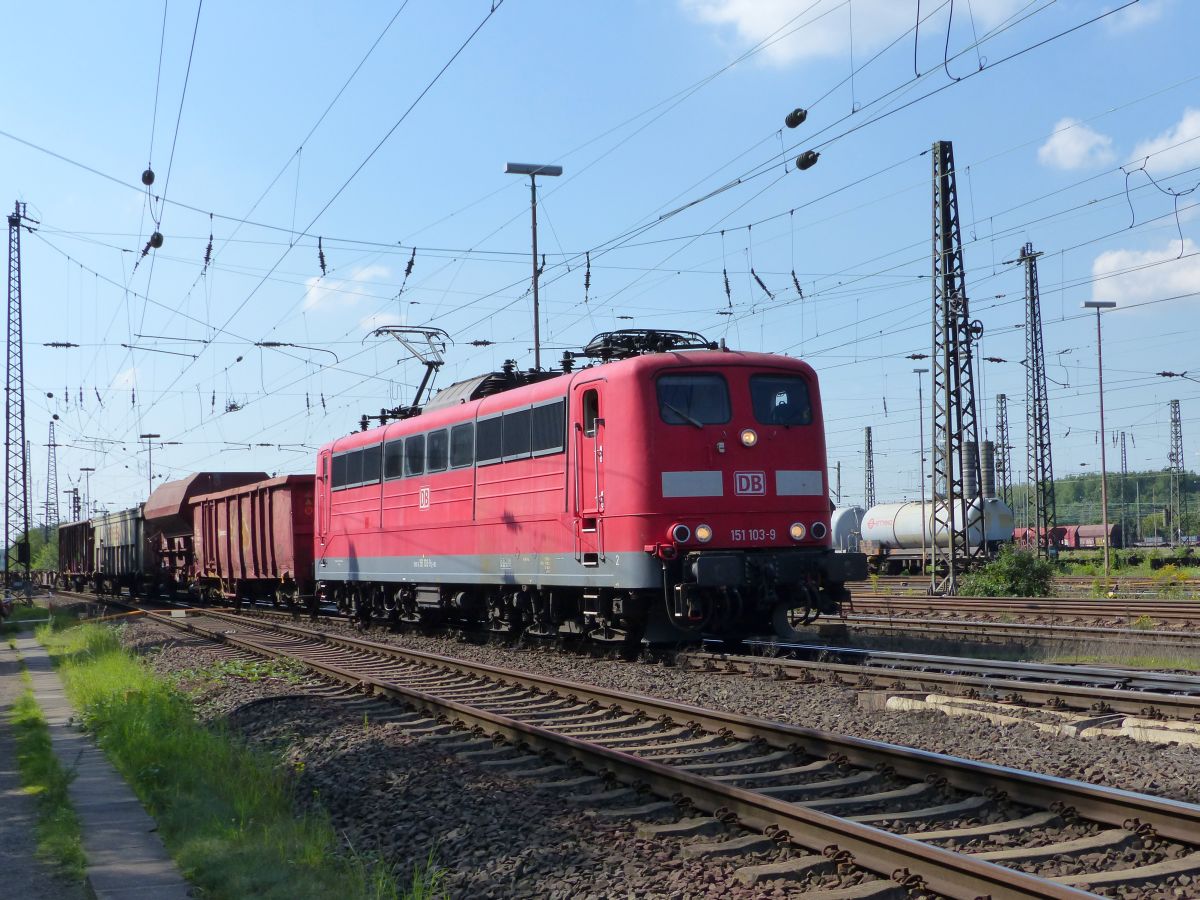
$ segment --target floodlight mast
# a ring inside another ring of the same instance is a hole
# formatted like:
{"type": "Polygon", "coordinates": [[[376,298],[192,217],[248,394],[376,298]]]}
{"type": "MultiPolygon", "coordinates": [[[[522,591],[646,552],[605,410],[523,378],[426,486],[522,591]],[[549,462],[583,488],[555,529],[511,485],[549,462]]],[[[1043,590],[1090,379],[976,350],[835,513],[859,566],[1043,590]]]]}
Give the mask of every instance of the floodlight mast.
{"type": "Polygon", "coordinates": [[[533,305],[535,369],[540,371],[540,340],[539,283],[538,253],[537,248],[536,189],[536,176],[561,176],[563,169],[558,165],[516,163],[508,162],[505,168],[505,174],[529,175],[530,179],[531,193],[532,243],[532,289],[533,305]]]}

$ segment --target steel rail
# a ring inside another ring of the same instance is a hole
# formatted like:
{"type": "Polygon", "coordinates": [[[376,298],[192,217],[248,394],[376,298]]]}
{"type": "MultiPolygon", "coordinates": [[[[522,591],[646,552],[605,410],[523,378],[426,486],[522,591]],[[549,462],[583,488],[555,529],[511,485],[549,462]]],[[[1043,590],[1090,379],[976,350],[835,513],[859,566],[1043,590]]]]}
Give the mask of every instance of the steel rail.
{"type": "MultiPolygon", "coordinates": [[[[856,822],[712,780],[649,759],[554,732],[547,729],[326,662],[311,659],[234,634],[208,630],[182,619],[150,614],[153,619],[263,656],[296,658],[315,672],[370,693],[391,697],[431,715],[453,717],[460,725],[571,759],[663,796],[686,795],[700,811],[712,814],[726,811],[734,814],[739,824],[818,853],[850,852],[854,865],[891,880],[956,898],[988,897],[997,900],[1051,897],[1055,900],[1095,896],[1089,893],[1016,870],[940,848],[856,822]]],[[[385,645],[344,639],[326,640],[327,636],[272,623],[269,628],[326,643],[408,658],[408,651],[397,654],[385,645]]],[[[485,666],[459,666],[460,660],[417,653],[415,657],[436,666],[512,679],[525,673],[485,666]]],[[[575,695],[596,690],[569,682],[532,680],[539,684],[571,689],[575,695]]],[[[646,706],[649,699],[604,691],[604,696],[646,706]]],[[[675,703],[662,707],[680,713],[701,711],[675,703]]],[[[237,618],[217,613],[219,619],[237,618]]]]}
{"type": "MultiPolygon", "coordinates": [[[[797,676],[784,674],[788,671],[819,672],[856,679],[869,678],[875,686],[908,688],[926,691],[935,685],[955,695],[978,689],[997,697],[1014,698],[1046,707],[1098,711],[1108,710],[1155,718],[1165,716],[1186,720],[1200,718],[1200,694],[1180,695],[1157,692],[1115,689],[1096,686],[1033,682],[969,672],[935,671],[889,666],[882,663],[846,663],[701,653],[684,653],[677,657],[678,663],[705,671],[719,672],[723,665],[727,671],[741,673],[774,669],[781,677],[793,680],[797,676]]],[[[1040,677],[1037,668],[1031,668],[1029,677],[1040,677]]]]}
{"type": "Polygon", "coordinates": [[[962,619],[928,618],[914,616],[884,616],[852,615],[826,620],[817,620],[817,625],[841,624],[862,630],[885,631],[911,631],[947,633],[975,639],[995,637],[1044,638],[1059,640],[1092,640],[1105,641],[1126,640],[1145,645],[1165,645],[1189,647],[1200,647],[1200,631],[1172,631],[1156,629],[1110,628],[1095,626],[1082,626],[1023,623],[1007,623],[962,619]]]}
{"type": "Polygon", "coordinates": [[[935,612],[966,611],[1011,615],[1016,614],[1060,617],[1077,616],[1134,619],[1144,616],[1157,617],[1165,620],[1200,621],[1200,604],[1185,600],[1175,602],[1163,601],[1132,602],[1125,599],[1074,601],[1061,598],[1036,599],[1012,597],[978,598],[929,598],[907,597],[874,593],[855,593],[850,604],[856,612],[867,609],[912,610],[935,612]]]}

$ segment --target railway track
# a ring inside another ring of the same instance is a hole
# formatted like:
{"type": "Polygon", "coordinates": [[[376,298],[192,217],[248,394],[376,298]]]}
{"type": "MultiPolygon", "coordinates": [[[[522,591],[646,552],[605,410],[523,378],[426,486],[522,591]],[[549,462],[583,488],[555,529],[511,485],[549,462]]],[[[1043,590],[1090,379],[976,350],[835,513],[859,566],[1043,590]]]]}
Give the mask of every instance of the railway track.
{"type": "Polygon", "coordinates": [[[1200,650],[1200,631],[1022,623],[990,620],[922,617],[915,615],[850,615],[817,621],[817,627],[834,628],[841,626],[864,632],[945,638],[980,643],[1003,641],[1042,642],[1069,644],[1115,643],[1154,652],[1165,649],[1180,650],[1200,650]]]}
{"type": "Polygon", "coordinates": [[[1115,599],[1084,600],[1064,598],[1033,598],[1011,597],[980,598],[962,597],[901,597],[864,591],[852,594],[851,608],[855,614],[921,615],[951,615],[1004,617],[1008,621],[1018,618],[1033,618],[1058,622],[1085,620],[1089,621],[1152,622],[1180,626],[1190,624],[1200,625],[1200,602],[1185,600],[1176,601],[1115,599]]]}
{"type": "MultiPolygon", "coordinates": [[[[878,593],[883,595],[924,597],[928,595],[930,584],[928,577],[904,576],[877,576],[869,581],[851,582],[846,585],[856,597],[861,593],[878,593]]],[[[1161,595],[1164,589],[1164,582],[1143,576],[1110,576],[1109,585],[1116,595],[1138,599],[1152,599],[1161,595]]],[[[1053,578],[1053,586],[1057,597],[1088,599],[1097,584],[1103,581],[1102,576],[1076,576],[1060,575],[1053,578]]],[[[1170,589],[1180,594],[1182,599],[1200,599],[1200,578],[1188,576],[1182,580],[1172,583],[1170,589]]]]}
{"type": "Polygon", "coordinates": [[[637,789],[672,798],[687,811],[684,820],[649,828],[648,835],[685,840],[684,853],[772,854],[789,845],[804,854],[746,868],[748,878],[794,876],[851,866],[874,876],[851,893],[831,892],[826,896],[1072,897],[1139,883],[1151,890],[1200,873],[1200,807],[904,748],[597,688],[242,616],[205,611],[177,618],[151,613],[156,619],[254,654],[297,658],[318,674],[371,694],[396,698],[415,710],[412,727],[453,742],[452,725],[462,726],[458,737],[481,764],[517,771],[572,792],[607,816],[672,815],[676,803],[639,795],[637,789]],[[1064,857],[1087,860],[1081,874],[1062,875],[1064,857]]]}
{"type": "Polygon", "coordinates": [[[811,682],[819,675],[837,683],[861,687],[933,692],[1058,711],[1070,710],[1096,716],[1132,715],[1152,719],[1200,720],[1200,677],[1098,667],[974,659],[811,645],[794,645],[764,642],[749,645],[767,655],[747,656],[700,652],[678,654],[676,664],[705,671],[811,682]]]}

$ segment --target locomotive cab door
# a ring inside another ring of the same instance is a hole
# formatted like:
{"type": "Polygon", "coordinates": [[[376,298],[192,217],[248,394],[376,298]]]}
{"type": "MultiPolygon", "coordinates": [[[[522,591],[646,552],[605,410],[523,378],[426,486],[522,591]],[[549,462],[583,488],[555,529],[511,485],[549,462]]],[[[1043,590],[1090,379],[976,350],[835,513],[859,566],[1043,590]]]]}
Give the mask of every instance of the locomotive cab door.
{"type": "Polygon", "coordinates": [[[330,453],[326,451],[320,455],[318,463],[318,471],[314,494],[314,498],[316,506],[316,529],[320,543],[323,547],[327,539],[330,517],[331,493],[330,475],[331,465],[330,453]]]}
{"type": "Polygon", "coordinates": [[[575,451],[574,522],[576,560],[586,567],[598,566],[603,558],[604,468],[604,436],[603,381],[590,381],[573,387],[572,412],[575,451]]]}

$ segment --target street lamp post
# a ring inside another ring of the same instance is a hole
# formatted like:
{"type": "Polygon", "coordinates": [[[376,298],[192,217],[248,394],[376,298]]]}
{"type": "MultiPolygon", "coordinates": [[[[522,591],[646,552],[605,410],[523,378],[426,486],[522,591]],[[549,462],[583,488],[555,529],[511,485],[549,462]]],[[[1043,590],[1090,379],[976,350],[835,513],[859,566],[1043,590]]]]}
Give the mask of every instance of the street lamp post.
{"type": "Polygon", "coordinates": [[[1102,350],[1101,323],[1101,310],[1116,308],[1116,301],[1093,301],[1084,301],[1081,307],[1096,310],[1098,380],[1099,401],[1101,468],[1101,491],[1102,521],[1104,532],[1104,563],[1105,583],[1107,588],[1110,570],[1110,546],[1108,524],[1107,495],[1106,440],[1104,409],[1102,350]]]}
{"type": "Polygon", "coordinates": [[[561,176],[563,167],[556,165],[550,165],[515,163],[506,163],[505,173],[530,176],[531,192],[532,248],[532,283],[535,369],[540,370],[540,322],[538,286],[539,282],[537,239],[536,198],[536,175],[561,176]]]}
{"type": "Polygon", "coordinates": [[[148,457],[148,482],[149,492],[153,493],[152,476],[152,440],[162,437],[156,433],[145,433],[139,435],[139,439],[144,439],[147,441],[148,457]]]}
{"type": "MultiPolygon", "coordinates": [[[[925,477],[925,456],[923,422],[923,387],[922,376],[931,370],[928,368],[913,368],[913,373],[917,375],[918,393],[918,418],[920,441],[920,461],[921,517],[922,567],[926,566],[926,541],[925,534],[926,526],[931,517],[927,515],[926,506],[925,477]]],[[[934,576],[931,569],[931,594],[935,588],[934,576]]]]}

